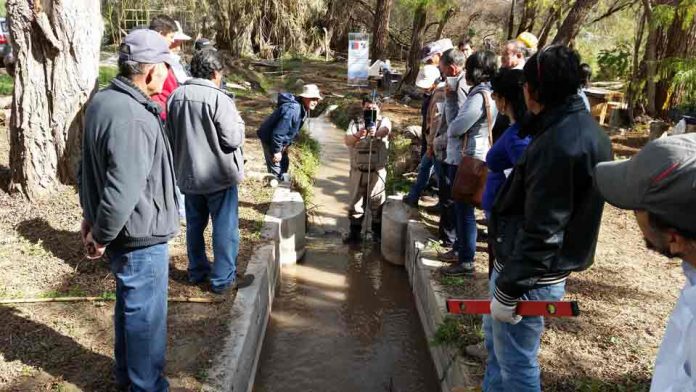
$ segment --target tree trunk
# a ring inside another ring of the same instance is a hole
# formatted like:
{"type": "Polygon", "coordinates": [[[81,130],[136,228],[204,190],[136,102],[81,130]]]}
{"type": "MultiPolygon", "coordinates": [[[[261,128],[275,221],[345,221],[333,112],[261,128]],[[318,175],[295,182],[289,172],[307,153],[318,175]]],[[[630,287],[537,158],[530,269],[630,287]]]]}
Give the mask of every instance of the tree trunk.
{"type": "Polygon", "coordinates": [[[635,39],[632,66],[632,76],[629,84],[627,101],[628,103],[628,109],[629,123],[634,125],[634,110],[637,94],[637,88],[639,76],[639,52],[643,39],[647,17],[647,14],[644,12],[640,19],[638,27],[637,35],[635,39]]]}
{"type": "Polygon", "coordinates": [[[511,3],[509,16],[508,21],[508,31],[507,38],[508,40],[512,40],[513,36],[513,30],[514,28],[515,16],[516,0],[512,0],[511,3]]]}
{"type": "Polygon", "coordinates": [[[386,53],[389,40],[389,24],[391,12],[393,4],[393,0],[378,0],[374,19],[373,38],[371,56],[372,61],[379,60],[386,60],[386,53]]]}
{"type": "MultiPolygon", "coordinates": [[[[694,16],[689,14],[686,10],[686,6],[680,4],[673,20],[666,32],[666,43],[664,52],[658,58],[660,64],[664,60],[669,60],[684,59],[688,57],[693,57],[693,41],[696,34],[696,23],[694,23],[694,16]],[[690,21],[685,20],[690,17],[690,21]]],[[[665,70],[660,72],[661,76],[655,87],[655,109],[663,118],[666,114],[666,107],[670,106],[668,90],[669,90],[674,73],[665,70]]],[[[683,0],[679,3],[685,2],[683,0]]]]}
{"type": "Polygon", "coordinates": [[[449,8],[445,13],[439,23],[438,30],[437,29],[435,40],[440,40],[442,37],[445,26],[446,27],[447,23],[456,13],[456,9],[454,8],[449,8]]]}
{"type": "Polygon", "coordinates": [[[555,5],[550,9],[546,20],[540,31],[539,35],[538,46],[539,49],[543,48],[546,44],[551,30],[554,24],[560,19],[560,15],[561,9],[560,5],[555,5]]]}
{"type": "Polygon", "coordinates": [[[656,23],[653,17],[653,8],[650,0],[643,0],[645,10],[648,29],[648,36],[646,46],[646,55],[645,53],[647,73],[646,77],[647,113],[651,116],[655,116],[656,112],[655,99],[655,95],[657,48],[657,42],[658,36],[656,23]]]}
{"type": "Polygon", "coordinates": [[[9,127],[11,140],[10,161],[12,176],[11,189],[23,192],[31,200],[51,191],[59,182],[73,183],[80,156],[85,104],[96,90],[103,28],[99,1],[87,0],[30,2],[25,0],[8,0],[6,5],[16,62],[14,89],[9,127]]]}
{"type": "Polygon", "coordinates": [[[573,7],[568,14],[565,19],[553,41],[553,44],[569,45],[572,40],[577,36],[581,27],[585,22],[592,8],[598,4],[599,0],[577,0],[573,7]]]}
{"type": "Polygon", "coordinates": [[[421,51],[423,44],[423,32],[425,28],[427,16],[426,10],[424,5],[420,5],[416,10],[414,15],[412,36],[411,41],[408,60],[407,71],[402,83],[413,84],[415,81],[420,69],[421,57],[421,51]]]}

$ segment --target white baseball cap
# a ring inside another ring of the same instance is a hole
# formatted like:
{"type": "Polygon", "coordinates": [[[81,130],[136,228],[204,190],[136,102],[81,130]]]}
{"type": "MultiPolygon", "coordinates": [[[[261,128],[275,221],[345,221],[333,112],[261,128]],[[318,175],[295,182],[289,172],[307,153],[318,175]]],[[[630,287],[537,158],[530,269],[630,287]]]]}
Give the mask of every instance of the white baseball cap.
{"type": "Polygon", "coordinates": [[[441,74],[437,66],[431,64],[427,64],[421,68],[417,77],[415,84],[418,87],[422,89],[427,89],[431,87],[441,78],[441,74]]]}

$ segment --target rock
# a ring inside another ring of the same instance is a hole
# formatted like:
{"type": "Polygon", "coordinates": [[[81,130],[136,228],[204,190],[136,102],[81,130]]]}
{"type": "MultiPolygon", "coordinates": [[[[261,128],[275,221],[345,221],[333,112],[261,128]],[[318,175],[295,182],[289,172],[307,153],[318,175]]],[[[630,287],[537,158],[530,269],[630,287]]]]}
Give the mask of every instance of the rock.
{"type": "Polygon", "coordinates": [[[650,123],[650,132],[649,139],[650,141],[655,140],[662,137],[666,134],[670,127],[663,121],[657,120],[650,123]]]}
{"type": "Polygon", "coordinates": [[[299,90],[298,91],[302,89],[302,88],[305,84],[305,81],[302,79],[297,79],[294,84],[294,87],[299,90]]]}
{"type": "Polygon", "coordinates": [[[422,127],[417,125],[409,125],[404,129],[403,134],[407,137],[420,140],[422,136],[422,127]]]}

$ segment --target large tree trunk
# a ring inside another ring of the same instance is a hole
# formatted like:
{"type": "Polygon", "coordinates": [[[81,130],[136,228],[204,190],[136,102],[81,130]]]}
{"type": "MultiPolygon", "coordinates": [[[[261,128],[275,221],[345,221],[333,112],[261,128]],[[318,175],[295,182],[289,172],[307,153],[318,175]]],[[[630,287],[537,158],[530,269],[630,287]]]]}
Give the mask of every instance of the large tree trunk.
{"type": "Polygon", "coordinates": [[[644,11],[639,21],[638,29],[634,44],[634,50],[632,62],[632,76],[629,84],[627,101],[628,103],[628,115],[630,124],[634,124],[634,110],[638,93],[637,89],[639,77],[639,52],[642,44],[645,28],[647,17],[646,11],[645,13],[644,11]]]}
{"type": "Polygon", "coordinates": [[[447,10],[443,15],[439,23],[438,29],[436,33],[435,40],[440,40],[442,37],[445,28],[449,20],[455,15],[457,11],[456,9],[452,7],[447,10]]]}
{"type": "Polygon", "coordinates": [[[561,9],[560,5],[556,4],[549,10],[549,13],[539,33],[538,46],[539,49],[543,48],[546,44],[551,30],[553,26],[560,18],[561,9]]]}
{"type": "Polygon", "coordinates": [[[559,29],[553,41],[553,44],[569,45],[572,40],[577,36],[581,27],[585,22],[592,8],[596,6],[599,0],[577,0],[559,29]]]}
{"type": "Polygon", "coordinates": [[[15,78],[11,118],[9,126],[11,138],[10,164],[12,175],[11,189],[21,191],[31,200],[51,191],[58,182],[73,183],[80,153],[85,104],[96,90],[103,25],[99,2],[92,0],[45,0],[41,2],[32,2],[24,0],[8,0],[6,4],[16,61],[15,78]]]}
{"type": "Polygon", "coordinates": [[[379,60],[386,60],[386,53],[389,40],[389,24],[391,12],[393,4],[393,0],[378,0],[374,18],[373,37],[371,56],[372,61],[379,60]]]}
{"type": "Polygon", "coordinates": [[[508,24],[507,28],[508,32],[507,35],[507,39],[510,40],[513,38],[513,33],[515,18],[515,16],[516,0],[512,0],[511,2],[509,15],[508,20],[508,24]]]}
{"type": "Polygon", "coordinates": [[[645,58],[647,73],[646,77],[647,113],[651,116],[655,116],[656,112],[655,101],[655,97],[657,49],[657,41],[658,37],[657,30],[657,25],[654,19],[653,8],[650,0],[643,0],[643,4],[645,10],[648,29],[645,58]]]}
{"type": "Polygon", "coordinates": [[[412,84],[414,83],[420,69],[421,57],[421,51],[423,44],[423,32],[426,25],[427,13],[424,5],[420,5],[416,10],[414,15],[413,28],[409,54],[407,68],[407,72],[402,83],[412,84]]]}
{"type": "MultiPolygon", "coordinates": [[[[683,59],[694,56],[694,41],[696,41],[696,25],[693,15],[689,15],[684,5],[679,5],[680,9],[678,9],[672,22],[666,33],[666,43],[664,52],[658,57],[660,64],[664,60],[670,60],[683,59]]],[[[666,114],[666,108],[675,102],[667,102],[670,98],[668,93],[674,73],[667,70],[660,71],[661,77],[655,87],[655,109],[663,118],[666,114]]],[[[679,3],[685,3],[683,0],[679,3]]]]}

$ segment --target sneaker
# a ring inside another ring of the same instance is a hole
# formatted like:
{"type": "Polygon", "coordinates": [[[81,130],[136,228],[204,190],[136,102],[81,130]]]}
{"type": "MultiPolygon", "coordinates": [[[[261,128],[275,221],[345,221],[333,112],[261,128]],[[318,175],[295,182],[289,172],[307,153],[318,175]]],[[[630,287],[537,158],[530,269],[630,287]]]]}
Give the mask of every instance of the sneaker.
{"type": "Polygon", "coordinates": [[[418,199],[413,200],[413,199],[406,197],[403,198],[403,203],[408,206],[417,209],[418,207],[418,199]]]}
{"type": "Polygon", "coordinates": [[[466,346],[465,351],[466,355],[484,361],[488,358],[488,353],[486,348],[484,342],[479,342],[481,343],[466,346]]]}
{"type": "Polygon", "coordinates": [[[441,273],[445,276],[453,277],[460,276],[472,275],[475,271],[472,261],[467,263],[456,264],[449,267],[442,268],[441,273]]]}
{"type": "Polygon", "coordinates": [[[457,263],[459,260],[458,256],[458,252],[453,249],[443,253],[439,252],[438,253],[438,259],[443,262],[452,263],[457,263]]]}
{"type": "Polygon", "coordinates": [[[194,278],[189,275],[188,280],[187,278],[188,283],[192,285],[196,285],[200,284],[204,282],[208,279],[208,275],[206,274],[199,278],[194,278]]]}

